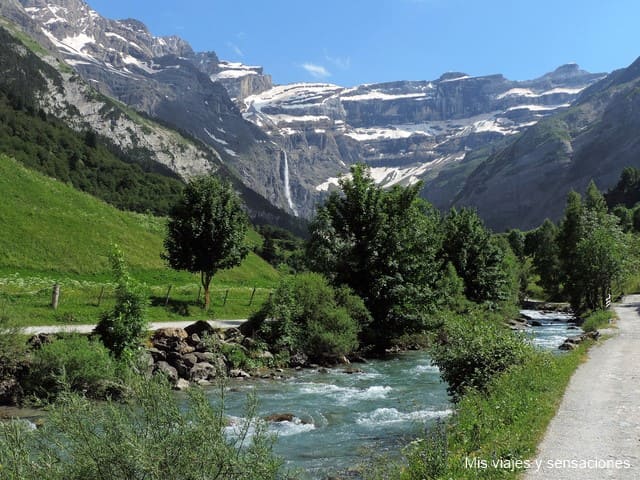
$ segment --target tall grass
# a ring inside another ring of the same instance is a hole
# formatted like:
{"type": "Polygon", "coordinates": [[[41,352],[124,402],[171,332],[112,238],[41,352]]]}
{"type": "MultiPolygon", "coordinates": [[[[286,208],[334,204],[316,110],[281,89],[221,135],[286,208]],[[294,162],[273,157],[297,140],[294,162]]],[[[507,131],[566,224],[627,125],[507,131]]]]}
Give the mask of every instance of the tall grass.
{"type": "Polygon", "coordinates": [[[538,352],[523,364],[514,367],[491,381],[485,392],[469,391],[460,401],[454,414],[449,421],[444,435],[434,435],[410,444],[405,450],[407,465],[398,468],[393,477],[405,480],[430,479],[485,479],[489,480],[516,479],[524,467],[514,468],[516,460],[524,461],[532,458],[548,424],[555,414],[571,376],[580,363],[588,345],[583,345],[577,349],[561,356],[538,352]]]}
{"type": "Polygon", "coordinates": [[[599,310],[591,313],[585,320],[581,328],[586,332],[590,332],[595,331],[601,328],[605,328],[610,326],[611,320],[617,316],[613,310],[599,310]]]}

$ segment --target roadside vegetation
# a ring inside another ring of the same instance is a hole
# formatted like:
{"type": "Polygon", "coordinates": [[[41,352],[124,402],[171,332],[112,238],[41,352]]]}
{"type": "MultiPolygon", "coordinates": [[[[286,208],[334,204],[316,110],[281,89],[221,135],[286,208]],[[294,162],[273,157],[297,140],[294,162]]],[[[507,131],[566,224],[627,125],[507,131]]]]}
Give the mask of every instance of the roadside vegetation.
{"type": "Polygon", "coordinates": [[[449,421],[429,427],[425,436],[410,443],[403,451],[404,461],[388,467],[387,471],[379,470],[370,474],[370,478],[398,478],[404,480],[439,479],[517,479],[523,471],[522,463],[518,468],[514,462],[532,458],[548,424],[555,414],[565,389],[573,373],[581,362],[589,345],[585,344],[566,355],[554,355],[550,353],[530,352],[525,361],[509,368],[486,383],[481,390],[469,389],[458,403],[454,414],[449,421]]]}

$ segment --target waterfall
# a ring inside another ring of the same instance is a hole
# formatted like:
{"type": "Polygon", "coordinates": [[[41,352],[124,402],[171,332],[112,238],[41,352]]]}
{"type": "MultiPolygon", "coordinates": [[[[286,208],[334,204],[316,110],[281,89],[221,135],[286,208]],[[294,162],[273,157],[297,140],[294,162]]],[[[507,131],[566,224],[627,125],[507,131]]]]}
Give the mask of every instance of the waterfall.
{"type": "Polygon", "coordinates": [[[292,211],[295,216],[298,216],[298,213],[292,200],[291,193],[289,175],[288,159],[286,151],[283,150],[284,172],[284,178],[285,196],[289,207],[292,211]]]}

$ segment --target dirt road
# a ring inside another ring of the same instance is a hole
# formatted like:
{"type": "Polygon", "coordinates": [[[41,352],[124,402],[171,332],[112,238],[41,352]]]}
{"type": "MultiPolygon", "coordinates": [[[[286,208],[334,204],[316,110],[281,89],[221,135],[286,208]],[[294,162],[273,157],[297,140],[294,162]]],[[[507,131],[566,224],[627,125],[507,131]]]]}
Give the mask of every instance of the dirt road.
{"type": "MultiPolygon", "coordinates": [[[[96,325],[84,324],[73,325],[72,323],[67,325],[40,326],[26,327],[22,330],[26,334],[34,334],[43,333],[47,334],[56,333],[67,332],[90,333],[94,329],[96,325]]],[[[161,328],[183,328],[195,322],[195,320],[190,321],[153,322],[149,324],[149,330],[155,330],[161,328]]],[[[237,327],[247,320],[210,320],[209,323],[215,328],[228,328],[237,327]]]]}
{"type": "Polygon", "coordinates": [[[640,295],[625,296],[624,302],[614,306],[619,318],[618,327],[614,337],[591,349],[586,362],[578,368],[571,380],[556,416],[550,425],[529,470],[523,476],[523,480],[567,480],[640,479],[640,295]]]}

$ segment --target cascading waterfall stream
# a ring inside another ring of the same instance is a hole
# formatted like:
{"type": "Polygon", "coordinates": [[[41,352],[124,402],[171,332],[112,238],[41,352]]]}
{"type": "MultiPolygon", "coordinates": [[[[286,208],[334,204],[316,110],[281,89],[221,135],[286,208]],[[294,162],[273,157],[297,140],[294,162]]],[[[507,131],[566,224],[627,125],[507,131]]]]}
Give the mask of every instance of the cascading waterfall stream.
{"type": "Polygon", "coordinates": [[[295,216],[298,216],[298,213],[292,200],[289,175],[288,158],[286,151],[282,150],[284,165],[284,178],[285,196],[289,207],[292,211],[295,216]]]}

